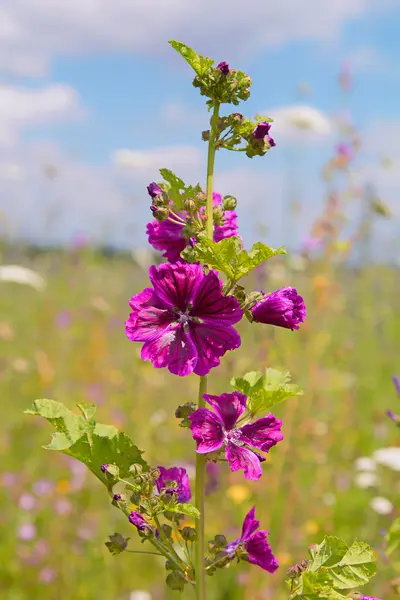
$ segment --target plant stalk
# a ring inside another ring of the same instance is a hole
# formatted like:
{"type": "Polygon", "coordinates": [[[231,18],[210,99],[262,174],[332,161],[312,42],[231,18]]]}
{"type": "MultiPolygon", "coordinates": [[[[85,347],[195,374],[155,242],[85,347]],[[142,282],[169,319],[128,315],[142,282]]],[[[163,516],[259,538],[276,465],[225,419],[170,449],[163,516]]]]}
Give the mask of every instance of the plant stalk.
{"type": "MultiPolygon", "coordinates": [[[[206,600],[206,571],[204,562],[205,548],[205,534],[204,530],[205,518],[204,504],[205,492],[205,478],[206,458],[201,454],[196,454],[195,504],[200,513],[200,517],[196,522],[196,529],[197,537],[195,547],[195,564],[196,600],[206,600]]],[[[220,104],[215,101],[211,123],[210,136],[208,148],[206,189],[207,202],[206,209],[207,220],[206,225],[207,235],[209,239],[213,240],[213,185],[216,144],[218,137],[218,132],[217,128],[220,104]]],[[[203,396],[207,389],[207,376],[200,377],[198,403],[198,408],[205,407],[205,402],[203,396]]]]}

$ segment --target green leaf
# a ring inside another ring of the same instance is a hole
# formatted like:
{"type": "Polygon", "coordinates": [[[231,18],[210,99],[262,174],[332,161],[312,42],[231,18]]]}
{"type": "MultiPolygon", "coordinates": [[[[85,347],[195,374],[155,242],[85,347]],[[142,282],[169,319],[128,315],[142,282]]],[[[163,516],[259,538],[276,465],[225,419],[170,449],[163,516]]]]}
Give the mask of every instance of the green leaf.
{"type": "Polygon", "coordinates": [[[308,570],[314,572],[318,570],[323,566],[328,567],[334,566],[340,562],[349,549],[346,543],[337,537],[330,536],[326,536],[321,544],[311,548],[310,553],[312,558],[308,566],[308,570]]]}
{"type": "Polygon", "coordinates": [[[243,377],[237,378],[232,378],[230,383],[236,390],[248,396],[248,409],[254,415],[264,411],[270,410],[275,405],[291,397],[303,395],[303,391],[298,385],[290,383],[291,376],[289,372],[284,372],[271,368],[267,368],[264,375],[259,371],[254,371],[246,373],[243,377]]]}
{"type": "Polygon", "coordinates": [[[203,56],[197,53],[191,48],[184,43],[173,40],[169,41],[169,42],[173,49],[177,51],[186,61],[192,68],[196,73],[200,77],[206,73],[214,64],[214,60],[203,56]]]}
{"type": "MultiPolygon", "coordinates": [[[[206,238],[202,238],[194,247],[187,250],[187,258],[191,257],[192,261],[198,261],[216,270],[225,274],[231,282],[237,282],[242,278],[267,260],[277,255],[286,253],[285,249],[282,247],[275,250],[260,242],[255,243],[249,252],[243,249],[241,239],[237,236],[223,239],[219,242],[215,242],[206,238]]],[[[186,259],[184,250],[180,255],[186,259]]]]}
{"type": "Polygon", "coordinates": [[[126,549],[128,542],[130,538],[126,538],[119,533],[115,533],[109,536],[109,541],[104,543],[111,554],[116,555],[122,553],[126,549]]]}
{"type": "Polygon", "coordinates": [[[186,185],[183,180],[176,175],[171,170],[164,168],[160,169],[160,174],[167,183],[167,187],[165,184],[161,184],[174,204],[174,208],[180,211],[183,207],[183,203],[186,198],[193,198],[197,193],[201,191],[201,187],[199,183],[196,186],[186,185]]]}
{"type": "Polygon", "coordinates": [[[333,588],[333,582],[328,570],[326,569],[322,569],[317,572],[309,572],[307,571],[302,573],[294,594],[290,598],[294,600],[300,598],[303,600],[343,600],[347,598],[333,588]]]}
{"type": "Polygon", "coordinates": [[[200,518],[200,513],[194,505],[186,503],[175,503],[177,504],[168,505],[165,510],[168,512],[188,515],[196,519],[200,518]]]}
{"type": "Polygon", "coordinates": [[[364,542],[359,541],[355,541],[343,557],[340,563],[331,568],[329,572],[332,577],[335,589],[351,589],[367,583],[376,574],[376,565],[374,553],[371,547],[364,542]]]}
{"type": "Polygon", "coordinates": [[[71,411],[61,403],[53,400],[39,399],[34,402],[32,409],[26,410],[24,413],[43,417],[51,423],[56,430],[49,445],[43,447],[47,449],[58,451],[73,457],[85,464],[105,485],[109,486],[109,479],[101,470],[101,464],[112,464],[118,467],[121,479],[129,476],[129,467],[134,463],[139,464],[144,468],[148,468],[147,464],[142,458],[142,452],[136,447],[128,436],[113,426],[96,423],[95,417],[96,405],[84,403],[78,406],[83,414],[82,416],[71,411]]]}
{"type": "Polygon", "coordinates": [[[387,545],[386,552],[387,555],[391,555],[395,551],[399,549],[400,541],[400,518],[397,518],[392,524],[386,536],[387,545]]]}

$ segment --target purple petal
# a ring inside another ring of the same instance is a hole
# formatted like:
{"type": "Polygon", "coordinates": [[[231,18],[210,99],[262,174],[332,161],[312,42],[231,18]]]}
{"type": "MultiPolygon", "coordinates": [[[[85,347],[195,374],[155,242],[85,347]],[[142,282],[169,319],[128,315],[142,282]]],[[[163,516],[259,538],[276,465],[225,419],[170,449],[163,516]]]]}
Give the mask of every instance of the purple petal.
{"type": "Polygon", "coordinates": [[[272,447],[282,440],[284,436],[281,432],[282,421],[277,419],[272,413],[251,423],[247,424],[240,428],[241,434],[240,441],[246,444],[254,447],[266,452],[272,447]]]}
{"type": "Polygon", "coordinates": [[[399,397],[400,395],[400,381],[398,376],[396,375],[394,375],[393,378],[393,382],[395,386],[396,391],[399,397]]]}
{"type": "Polygon", "coordinates": [[[192,432],[193,439],[196,441],[198,453],[206,453],[216,451],[222,447],[224,437],[223,424],[219,417],[210,410],[203,408],[199,408],[188,417],[191,423],[190,427],[192,432]]]}
{"type": "Polygon", "coordinates": [[[168,329],[174,318],[174,314],[167,310],[156,306],[158,302],[151,289],[146,289],[131,299],[130,304],[133,310],[130,314],[128,321],[125,322],[125,332],[128,338],[132,341],[151,341],[164,334],[168,329]]]}
{"type": "Polygon", "coordinates": [[[144,361],[151,360],[155,368],[167,367],[171,373],[181,376],[186,376],[193,372],[198,361],[197,351],[189,333],[186,333],[182,325],[178,324],[167,329],[158,337],[145,343],[141,352],[141,356],[144,361]]]}
{"type": "Polygon", "coordinates": [[[267,532],[262,530],[253,534],[246,543],[245,546],[248,553],[249,562],[257,565],[270,573],[274,573],[278,568],[279,564],[276,558],[273,554],[270,546],[267,541],[267,532]]]}
{"type": "Polygon", "coordinates": [[[226,430],[232,430],[239,418],[245,410],[246,406],[247,397],[239,392],[234,392],[232,393],[224,393],[219,396],[204,394],[205,400],[210,404],[224,424],[226,430]]]}
{"type": "Polygon", "coordinates": [[[178,502],[183,503],[188,502],[191,498],[190,484],[186,469],[179,467],[174,467],[167,469],[161,466],[157,466],[160,472],[160,475],[156,482],[156,485],[159,493],[163,488],[168,491],[177,493],[178,502]],[[171,489],[166,488],[165,482],[169,481],[175,481],[177,484],[177,488],[171,489]]]}
{"type": "Polygon", "coordinates": [[[255,453],[243,447],[238,446],[230,441],[226,448],[226,457],[230,467],[233,472],[243,469],[244,473],[246,479],[257,481],[261,477],[262,473],[259,459],[255,453]]]}
{"type": "Polygon", "coordinates": [[[241,343],[240,334],[231,326],[223,327],[214,327],[197,324],[190,324],[190,330],[192,339],[197,349],[198,354],[198,358],[194,373],[201,376],[208,374],[210,370],[220,364],[220,358],[229,350],[237,349],[241,343]]]}
{"type": "Polygon", "coordinates": [[[221,326],[232,325],[238,322],[243,317],[243,312],[236,298],[232,296],[225,296],[222,292],[222,282],[215,271],[210,271],[199,283],[193,295],[193,309],[192,314],[200,319],[205,324],[209,324],[215,326],[221,326]]]}
{"type": "Polygon", "coordinates": [[[255,517],[255,505],[250,511],[249,511],[244,520],[242,528],[241,541],[247,541],[250,536],[257,530],[260,524],[258,520],[255,517]]]}
{"type": "Polygon", "coordinates": [[[221,225],[215,225],[214,228],[213,238],[214,242],[218,242],[223,239],[238,235],[237,213],[233,210],[226,210],[224,214],[224,223],[221,225]]]}
{"type": "Polygon", "coordinates": [[[148,223],[146,228],[149,244],[155,249],[163,252],[163,256],[171,263],[175,263],[182,260],[180,254],[186,246],[186,241],[182,234],[183,226],[166,219],[160,222],[154,220],[148,223]]]}
{"type": "Polygon", "coordinates": [[[197,264],[175,263],[177,264],[163,264],[157,267],[155,266],[150,267],[149,274],[150,281],[153,284],[155,296],[159,299],[160,303],[163,307],[171,309],[176,308],[185,313],[190,302],[194,303],[193,295],[196,288],[202,280],[204,276],[201,266],[197,264]]]}
{"type": "Polygon", "coordinates": [[[303,298],[298,294],[296,289],[292,287],[285,287],[266,296],[251,309],[254,320],[258,322],[287,328],[292,330],[299,329],[299,325],[306,319],[306,307],[303,298]]]}

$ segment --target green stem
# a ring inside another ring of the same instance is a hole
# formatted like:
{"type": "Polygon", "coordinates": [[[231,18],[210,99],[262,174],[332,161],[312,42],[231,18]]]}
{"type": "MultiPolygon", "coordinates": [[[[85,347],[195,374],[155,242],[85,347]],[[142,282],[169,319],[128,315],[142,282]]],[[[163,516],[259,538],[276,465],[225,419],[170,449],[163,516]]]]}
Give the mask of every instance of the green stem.
{"type": "Polygon", "coordinates": [[[211,120],[211,126],[209,143],[208,148],[207,173],[206,187],[207,199],[207,234],[209,239],[213,240],[213,185],[214,169],[217,135],[217,125],[218,121],[220,104],[216,102],[214,106],[213,114],[211,120]]]}
{"type": "MultiPolygon", "coordinates": [[[[204,560],[205,546],[205,536],[204,527],[205,519],[204,508],[205,486],[205,474],[206,460],[203,454],[196,454],[196,471],[195,494],[195,504],[200,513],[200,517],[196,522],[196,526],[195,563],[196,591],[196,596],[197,600],[206,600],[205,570],[204,560]]],[[[207,388],[207,377],[203,375],[200,379],[198,404],[198,408],[204,407],[205,403],[203,396],[207,388]]]]}
{"type": "Polygon", "coordinates": [[[140,554],[154,555],[157,556],[164,556],[164,555],[158,552],[145,551],[139,550],[125,550],[125,552],[140,554]]]}
{"type": "MultiPolygon", "coordinates": [[[[200,516],[196,523],[196,527],[197,537],[195,547],[195,564],[196,596],[197,600],[206,600],[206,573],[204,561],[205,547],[205,536],[204,532],[205,514],[204,508],[205,488],[205,478],[206,458],[201,454],[196,454],[195,504],[200,513],[200,516]]],[[[208,149],[206,189],[207,203],[206,209],[207,219],[207,236],[211,241],[213,238],[213,185],[216,144],[218,137],[218,132],[217,128],[220,104],[215,102],[213,111],[208,149]]],[[[207,376],[200,377],[198,404],[198,408],[205,407],[205,402],[203,396],[207,388],[207,376]]]]}

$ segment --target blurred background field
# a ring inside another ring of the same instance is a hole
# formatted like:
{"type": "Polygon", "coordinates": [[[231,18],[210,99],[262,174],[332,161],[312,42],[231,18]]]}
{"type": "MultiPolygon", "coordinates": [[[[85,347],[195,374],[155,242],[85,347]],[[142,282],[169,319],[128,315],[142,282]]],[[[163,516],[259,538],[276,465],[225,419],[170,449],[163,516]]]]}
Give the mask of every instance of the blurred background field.
{"type": "MultiPolygon", "coordinates": [[[[129,433],[153,465],[185,464],[193,475],[193,443],[187,431],[179,428],[173,412],[178,404],[196,398],[197,377],[179,379],[140,360],[140,345],[130,343],[124,336],[123,321],[128,316],[128,298],[146,285],[145,265],[128,254],[109,255],[84,247],[65,252],[3,248],[3,262],[33,267],[48,283],[43,291],[15,283],[0,282],[0,390],[4,414],[0,426],[1,470],[1,597],[10,600],[55,600],[111,598],[117,600],[141,599],[138,589],[149,593],[142,598],[168,599],[155,557],[129,555],[111,556],[103,543],[114,530],[132,536],[134,549],[136,534],[113,507],[101,485],[78,463],[40,448],[50,440],[50,425],[22,414],[35,398],[48,397],[63,401],[71,409],[82,400],[96,402],[100,421],[112,423],[129,433]]],[[[360,457],[370,457],[376,449],[397,445],[398,432],[384,411],[398,403],[391,377],[399,366],[400,316],[398,310],[400,283],[398,269],[372,264],[357,268],[327,263],[323,255],[311,261],[303,257],[276,259],[255,275],[254,285],[271,291],[284,284],[297,286],[306,300],[309,317],[299,333],[241,323],[242,347],[225,357],[219,370],[211,373],[209,388],[213,394],[228,390],[230,377],[267,366],[287,368],[306,394],[277,407],[276,413],[283,419],[285,439],[280,448],[270,451],[260,483],[248,484],[241,475],[222,469],[209,480],[207,529],[210,537],[221,531],[234,540],[247,509],[256,503],[260,522],[271,531],[271,543],[283,567],[273,577],[246,567],[219,572],[210,581],[211,599],[285,598],[285,588],[281,584],[286,566],[305,557],[308,544],[320,541],[325,533],[334,533],[349,541],[356,536],[371,543],[379,553],[382,536],[394,516],[400,492],[396,470],[400,470],[399,461],[390,468],[381,466],[361,476],[354,461],[360,457]]],[[[373,594],[391,598],[388,580],[394,575],[382,559],[373,594]]]]}
{"type": "Polygon", "coordinates": [[[284,441],[270,451],[258,484],[222,468],[207,474],[207,540],[220,532],[235,541],[246,513],[255,503],[260,524],[271,532],[270,543],[282,566],[273,576],[244,564],[219,571],[209,580],[209,600],[285,600],[288,595],[284,582],[287,566],[306,558],[308,546],[333,533],[350,543],[356,537],[373,545],[378,559],[378,574],[363,593],[386,600],[398,598],[393,581],[398,575],[383,553],[385,531],[399,514],[400,432],[385,413],[400,408],[391,376],[400,372],[399,98],[399,7],[397,2],[309,2],[307,10],[297,0],[282,0],[278,3],[248,2],[244,11],[230,2],[92,1],[90,19],[84,2],[38,2],[23,0],[0,5],[0,375],[0,599],[8,600],[170,600],[179,596],[165,588],[162,558],[124,553],[113,557],[104,544],[114,531],[131,537],[131,548],[139,548],[137,533],[111,504],[105,490],[80,463],[42,449],[51,437],[51,425],[23,414],[36,398],[49,397],[63,402],[71,409],[84,400],[98,405],[98,420],[125,429],[153,466],[185,466],[194,481],[194,445],[189,432],[180,428],[173,412],[180,403],[197,400],[197,377],[179,378],[140,360],[140,345],[129,342],[123,333],[131,296],[147,286],[147,267],[161,258],[145,249],[145,225],[151,218],[145,188],[163,166],[172,169],[188,183],[204,182],[205,154],[200,132],[209,126],[203,100],[190,85],[191,75],[169,50],[167,39],[178,38],[202,52],[249,72],[254,80],[252,97],[242,112],[269,114],[274,120],[272,132],[277,145],[258,163],[227,152],[217,156],[216,191],[237,196],[239,229],[247,248],[256,240],[290,249],[288,256],[272,259],[247,282],[249,287],[267,292],[291,284],[306,299],[308,317],[298,332],[241,322],[242,347],[226,356],[209,377],[209,393],[229,391],[230,378],[269,366],[288,371],[305,392],[273,410],[283,421],[284,441]]]}

